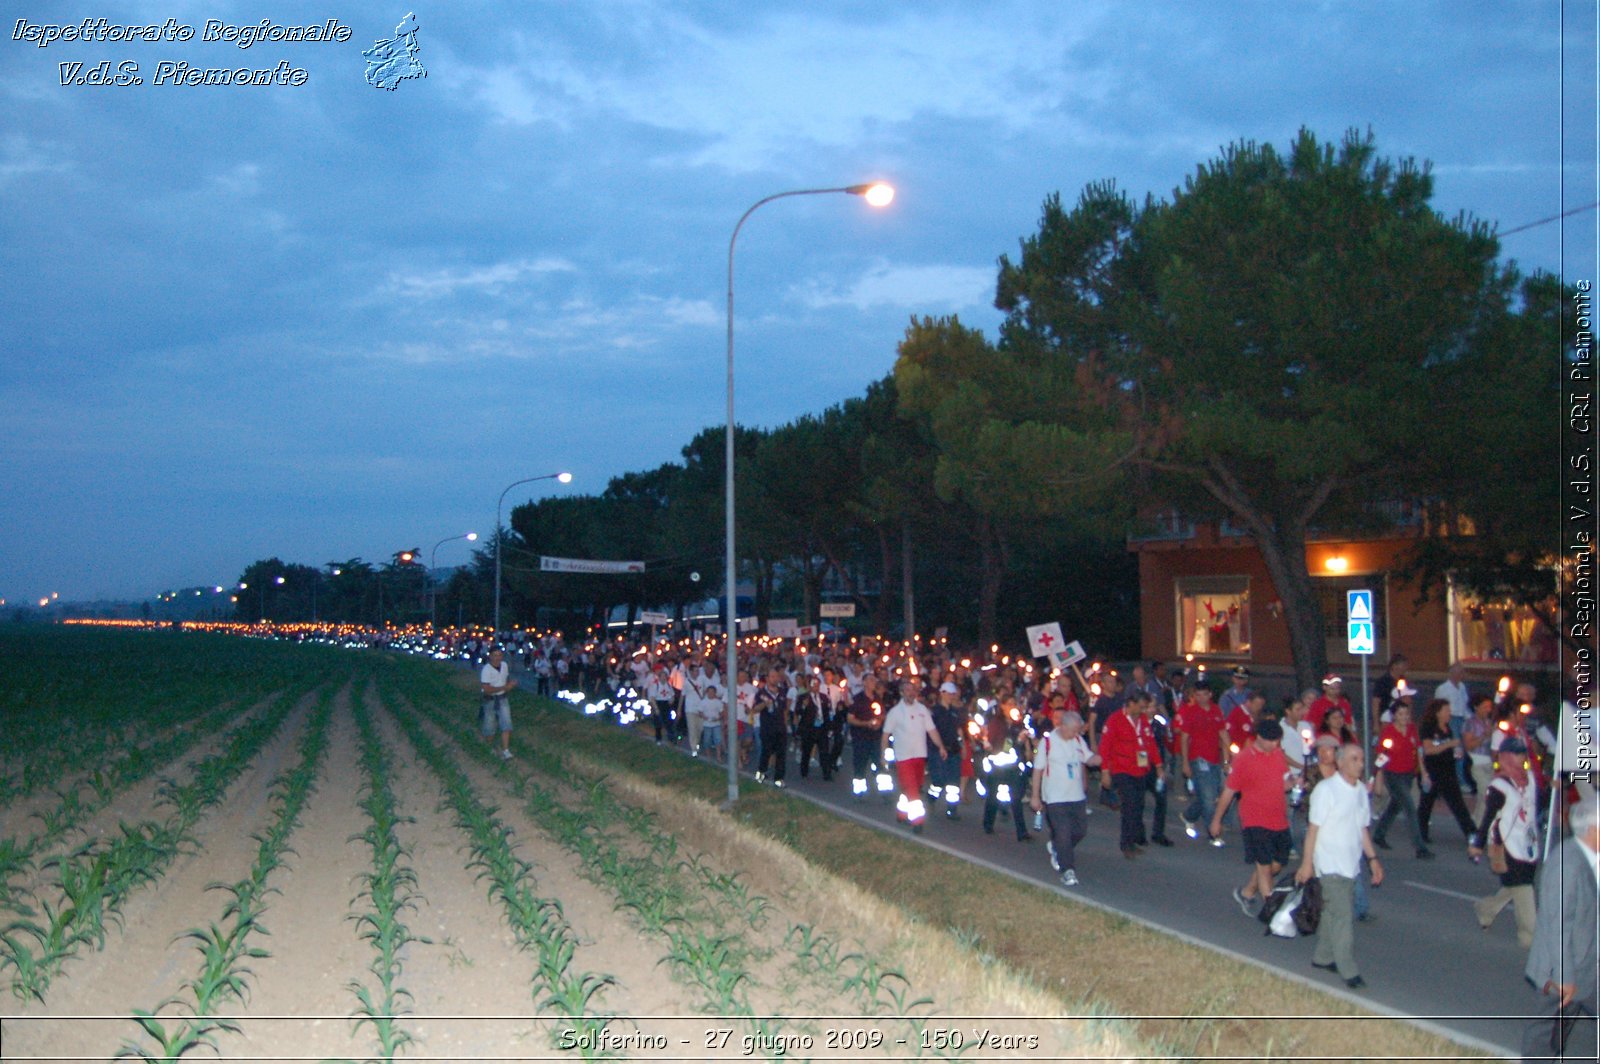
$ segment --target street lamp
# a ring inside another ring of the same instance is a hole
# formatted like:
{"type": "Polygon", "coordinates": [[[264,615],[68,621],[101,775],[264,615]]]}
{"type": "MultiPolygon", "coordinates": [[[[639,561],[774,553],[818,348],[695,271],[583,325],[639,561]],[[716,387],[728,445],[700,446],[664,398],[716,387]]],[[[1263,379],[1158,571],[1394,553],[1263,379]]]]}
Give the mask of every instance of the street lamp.
{"type": "Polygon", "coordinates": [[[474,532],[470,532],[444,538],[434,545],[430,554],[430,564],[427,576],[428,576],[430,596],[430,627],[436,627],[436,588],[434,584],[432,574],[436,564],[437,549],[445,543],[459,539],[465,539],[470,542],[476,541],[478,535],[474,532]]]}
{"type": "Polygon", "coordinates": [[[841,187],[795,190],[773,194],[759,200],[744,212],[733,229],[728,249],[726,388],[727,413],[725,437],[725,495],[726,671],[724,679],[726,720],[724,730],[729,806],[738,800],[735,709],[737,697],[737,663],[736,644],[738,633],[736,588],[735,529],[734,362],[734,257],[737,238],[744,223],[757,209],[774,200],[795,196],[843,193],[861,196],[873,207],[886,207],[894,198],[893,187],[882,181],[841,187]]]}
{"type": "Polygon", "coordinates": [[[497,640],[500,629],[500,615],[503,531],[501,524],[501,515],[504,498],[511,489],[523,484],[549,479],[554,479],[563,484],[569,483],[573,480],[570,471],[525,478],[508,485],[500,494],[497,504],[495,531],[495,564],[493,634],[491,638],[497,640]]]}

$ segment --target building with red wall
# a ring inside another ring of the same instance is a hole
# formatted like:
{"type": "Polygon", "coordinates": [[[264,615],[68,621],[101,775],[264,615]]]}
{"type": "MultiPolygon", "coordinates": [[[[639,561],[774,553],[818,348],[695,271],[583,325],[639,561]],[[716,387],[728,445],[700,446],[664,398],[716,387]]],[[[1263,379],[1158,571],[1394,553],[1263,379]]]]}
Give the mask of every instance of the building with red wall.
{"type": "MultiPolygon", "coordinates": [[[[1393,530],[1370,538],[1317,534],[1306,547],[1307,564],[1318,591],[1328,639],[1327,650],[1330,667],[1349,676],[1361,663],[1346,650],[1346,591],[1365,587],[1373,591],[1377,647],[1368,667],[1382,669],[1393,652],[1405,652],[1418,676],[1440,675],[1456,659],[1483,678],[1509,669],[1555,670],[1557,639],[1529,610],[1508,600],[1485,600],[1452,586],[1419,601],[1419,589],[1399,574],[1400,559],[1420,531],[1420,514],[1398,507],[1393,530]]],[[[1139,560],[1142,656],[1152,660],[1192,660],[1212,668],[1240,663],[1269,671],[1293,669],[1288,634],[1275,587],[1250,536],[1226,523],[1191,522],[1169,511],[1128,539],[1139,560]]]]}

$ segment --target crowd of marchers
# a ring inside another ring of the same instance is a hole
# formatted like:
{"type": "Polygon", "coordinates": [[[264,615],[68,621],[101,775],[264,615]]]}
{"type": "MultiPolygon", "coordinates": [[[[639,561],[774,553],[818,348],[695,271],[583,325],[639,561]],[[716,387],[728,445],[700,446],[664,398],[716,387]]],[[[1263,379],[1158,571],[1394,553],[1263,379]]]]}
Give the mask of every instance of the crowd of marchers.
{"type": "Polygon", "coordinates": [[[943,641],[741,639],[731,694],[719,639],[578,641],[514,632],[502,642],[542,695],[581,691],[584,698],[637,707],[654,739],[721,762],[729,750],[758,783],[782,788],[795,777],[847,775],[854,799],[891,801],[907,830],[920,835],[929,819],[979,815],[984,832],[1008,831],[1024,844],[1042,835],[1044,852],[1064,888],[1080,885],[1079,851],[1093,802],[1114,809],[1119,852],[1132,863],[1150,846],[1174,847],[1174,819],[1191,844],[1241,847],[1247,872],[1233,899],[1251,917],[1289,880],[1318,880],[1323,915],[1314,962],[1356,989],[1364,986],[1354,951],[1354,927],[1368,917],[1368,888],[1383,882],[1386,858],[1425,861],[1435,858],[1435,813],[1442,809],[1454,821],[1460,853],[1474,861],[1487,860],[1500,888],[1476,902],[1476,919],[1486,929],[1509,907],[1523,948],[1532,947],[1537,923],[1535,883],[1552,786],[1571,789],[1551,773],[1552,731],[1532,681],[1503,679],[1496,689],[1474,690],[1457,665],[1425,700],[1399,654],[1366,692],[1347,693],[1342,677],[1329,674],[1318,688],[1269,701],[1242,665],[1216,683],[1201,670],[1161,663],[1052,669],[990,649],[963,656],[943,641]],[[1398,852],[1401,820],[1409,843],[1398,852]]]}

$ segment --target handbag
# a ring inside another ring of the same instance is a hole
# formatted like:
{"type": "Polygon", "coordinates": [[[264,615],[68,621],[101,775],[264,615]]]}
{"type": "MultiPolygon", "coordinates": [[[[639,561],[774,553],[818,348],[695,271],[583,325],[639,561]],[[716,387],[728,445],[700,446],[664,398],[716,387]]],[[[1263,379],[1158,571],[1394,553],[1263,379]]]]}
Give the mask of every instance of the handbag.
{"type": "Polygon", "coordinates": [[[1498,875],[1503,875],[1508,871],[1507,852],[1503,843],[1492,840],[1487,845],[1486,850],[1490,871],[1498,875]]]}

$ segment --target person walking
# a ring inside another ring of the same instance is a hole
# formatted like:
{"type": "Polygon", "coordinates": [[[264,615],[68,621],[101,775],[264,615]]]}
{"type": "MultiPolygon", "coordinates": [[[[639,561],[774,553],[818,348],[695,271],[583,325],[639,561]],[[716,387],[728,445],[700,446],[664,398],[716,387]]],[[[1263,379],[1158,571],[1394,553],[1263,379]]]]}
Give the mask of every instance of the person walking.
{"type": "Polygon", "coordinates": [[[1312,966],[1336,972],[1352,990],[1365,986],[1354,957],[1355,887],[1361,873],[1361,857],[1368,857],[1373,886],[1381,884],[1384,872],[1369,833],[1371,818],[1370,799],[1362,776],[1366,758],[1359,744],[1346,744],[1337,751],[1338,773],[1317,783],[1312,792],[1304,853],[1295,876],[1296,883],[1303,884],[1316,875],[1321,888],[1322,908],[1312,966]]]}
{"type": "Polygon", "coordinates": [[[832,776],[827,729],[833,709],[823,691],[821,677],[814,674],[808,678],[805,687],[794,700],[793,713],[799,737],[799,774],[802,779],[807,778],[813,753],[817,755],[823,781],[831,780],[832,776]]]}
{"type": "Polygon", "coordinates": [[[852,798],[862,801],[870,794],[875,783],[880,791],[887,791],[882,784],[887,778],[876,755],[880,748],[880,739],[884,713],[880,698],[879,681],[875,675],[867,672],[862,680],[861,690],[853,697],[846,717],[852,753],[852,798]]]}
{"type": "Polygon", "coordinates": [[[1084,771],[1100,764],[1100,756],[1092,752],[1083,737],[1084,721],[1076,711],[1066,711],[1057,722],[1055,728],[1040,739],[1032,781],[1030,807],[1037,813],[1043,810],[1050,835],[1046,850],[1063,886],[1072,887],[1079,885],[1075,864],[1076,847],[1086,837],[1088,825],[1088,806],[1084,771]]]}
{"type": "Polygon", "coordinates": [[[759,760],[755,778],[757,782],[772,782],[775,787],[783,789],[786,771],[790,729],[789,722],[789,701],[785,683],[785,675],[781,670],[773,669],[768,673],[765,682],[755,693],[754,708],[758,722],[759,760]]]}
{"type": "Polygon", "coordinates": [[[1247,915],[1256,916],[1263,901],[1272,890],[1274,878],[1288,860],[1290,850],[1285,783],[1290,770],[1281,745],[1282,726],[1276,719],[1268,718],[1258,723],[1252,740],[1235,757],[1210,825],[1210,835],[1214,838],[1221,835],[1223,817],[1236,796],[1240,798],[1240,818],[1246,862],[1253,866],[1252,875],[1243,888],[1235,888],[1233,898],[1247,915]]]}
{"type": "Polygon", "coordinates": [[[1536,898],[1534,889],[1538,841],[1537,785],[1528,772],[1523,756],[1506,752],[1501,755],[1498,771],[1484,791],[1482,820],[1468,854],[1479,860],[1488,852],[1490,869],[1500,878],[1500,890],[1473,903],[1479,926],[1487,932],[1507,905],[1513,906],[1519,944],[1526,949],[1532,945],[1536,927],[1536,898]]]}
{"type": "Polygon", "coordinates": [[[1538,920],[1525,971],[1526,978],[1547,999],[1554,999],[1555,1011],[1549,1023],[1530,1027],[1524,1041],[1524,1059],[1597,1060],[1597,970],[1600,966],[1597,950],[1600,934],[1595,917],[1597,906],[1597,878],[1600,874],[1600,803],[1591,795],[1576,803],[1568,812],[1572,834],[1549,859],[1538,881],[1538,920]]]}
{"type": "Polygon", "coordinates": [[[1134,859],[1144,845],[1143,809],[1148,777],[1154,770],[1159,758],[1149,716],[1143,710],[1150,697],[1149,692],[1131,692],[1124,704],[1104,722],[1098,750],[1102,760],[1101,773],[1103,791],[1115,790],[1120,816],[1119,848],[1125,858],[1134,859]]]}
{"type": "MultiPolygon", "coordinates": [[[[1027,756],[1023,741],[1024,733],[1019,720],[1014,720],[1008,712],[1001,709],[988,718],[984,726],[984,750],[979,762],[980,780],[979,790],[984,796],[983,829],[986,834],[993,834],[1001,803],[1009,806],[1018,842],[1028,842],[1032,836],[1027,830],[1023,813],[1024,785],[1022,765],[1027,756]]],[[[1013,704],[1009,709],[1019,719],[1021,715],[1013,704]]]]}
{"type": "MultiPolygon", "coordinates": [[[[1194,687],[1191,698],[1181,705],[1174,720],[1174,729],[1178,740],[1180,770],[1191,798],[1182,817],[1188,838],[1199,839],[1201,824],[1210,823],[1228,766],[1227,745],[1223,742],[1224,714],[1212,700],[1210,687],[1202,682],[1194,687]]],[[[1219,836],[1211,840],[1213,846],[1223,846],[1223,839],[1219,836]]]]}
{"type": "Polygon", "coordinates": [[[1422,789],[1426,790],[1430,781],[1420,757],[1420,740],[1412,721],[1412,703],[1410,697],[1401,693],[1389,711],[1392,718],[1384,727],[1379,739],[1375,768],[1379,769],[1382,787],[1390,794],[1390,802],[1372,832],[1374,844],[1380,849],[1390,849],[1386,836],[1395,819],[1404,812],[1418,859],[1431,859],[1435,856],[1427,844],[1418,817],[1414,786],[1420,781],[1422,789]]]}
{"type": "Polygon", "coordinates": [[[1433,807],[1441,799],[1454,816],[1467,844],[1471,845],[1475,830],[1462,793],[1459,773],[1463,755],[1459,730],[1451,719],[1452,709],[1450,703],[1441,698],[1435,698],[1425,707],[1422,724],[1419,730],[1424,774],[1430,785],[1424,790],[1418,812],[1418,819],[1424,844],[1431,845],[1430,826],[1433,807]]]}
{"type": "Polygon", "coordinates": [[[929,711],[918,699],[920,684],[912,679],[901,683],[901,699],[884,718],[880,743],[880,757],[887,762],[890,745],[894,747],[894,761],[900,788],[900,797],[897,806],[897,819],[909,823],[914,833],[921,834],[926,813],[923,797],[929,742],[937,749],[941,758],[947,754],[929,711]]]}
{"type": "Polygon", "coordinates": [[[953,820],[960,820],[962,749],[962,736],[967,715],[961,701],[959,686],[948,679],[940,684],[936,704],[930,711],[947,754],[938,758],[929,758],[928,796],[931,804],[936,805],[940,799],[944,800],[946,818],[953,820]]]}
{"type": "Polygon", "coordinates": [[[481,697],[479,713],[479,732],[487,742],[492,743],[497,730],[499,737],[499,757],[510,760],[509,739],[511,724],[508,695],[517,685],[517,681],[510,677],[510,670],[503,651],[497,646],[490,652],[488,660],[480,670],[480,685],[481,697]]]}

